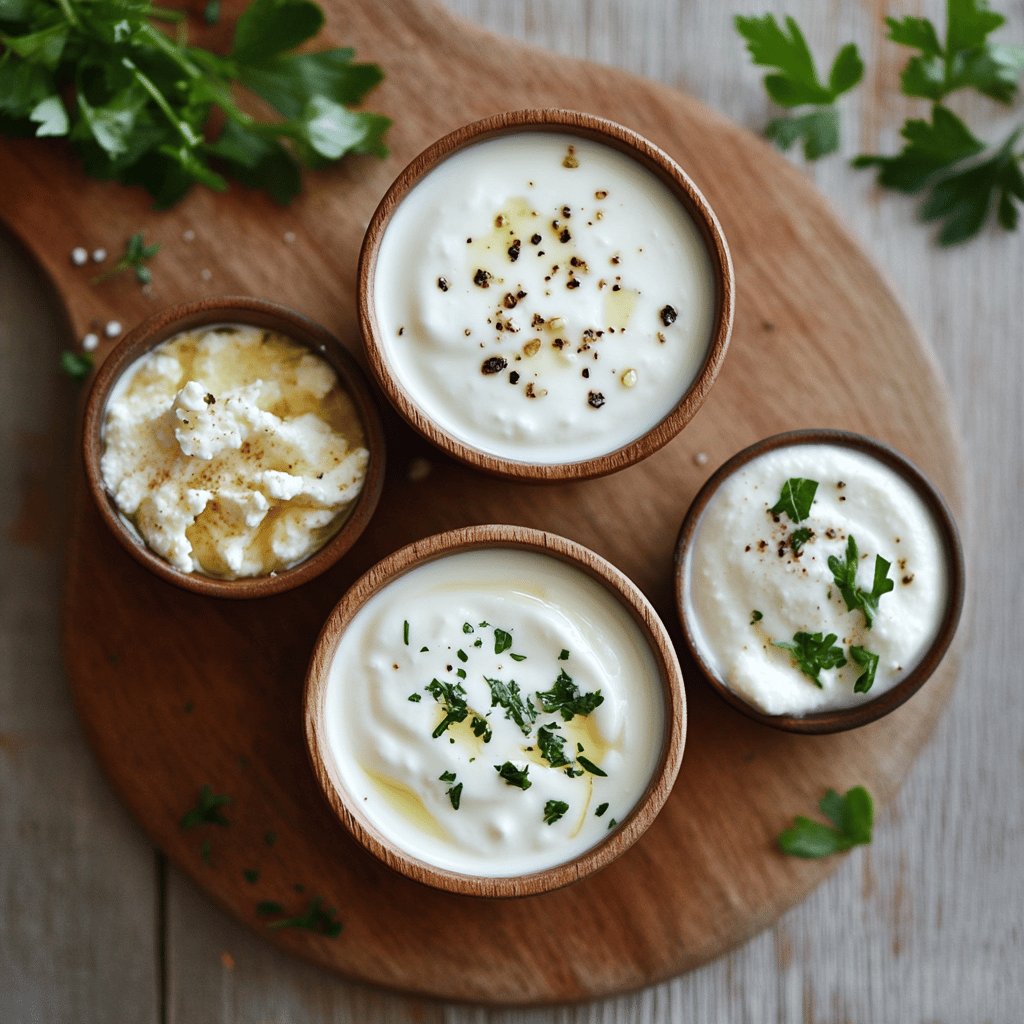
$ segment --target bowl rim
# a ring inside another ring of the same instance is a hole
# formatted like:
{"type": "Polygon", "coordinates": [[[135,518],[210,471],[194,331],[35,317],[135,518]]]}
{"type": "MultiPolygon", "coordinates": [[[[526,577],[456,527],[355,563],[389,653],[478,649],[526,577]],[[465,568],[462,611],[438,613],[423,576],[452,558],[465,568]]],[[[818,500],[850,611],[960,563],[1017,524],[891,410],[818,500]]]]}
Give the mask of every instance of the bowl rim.
{"type": "Polygon", "coordinates": [[[827,428],[809,428],[774,434],[742,449],[720,466],[701,487],[685,516],[676,543],[673,568],[676,609],[686,647],[704,678],[721,698],[752,720],[783,731],[805,734],[835,733],[864,726],[889,714],[912,697],[935,671],[953,640],[962,610],[965,590],[965,570],[963,549],[956,522],[944,498],[918,466],[897,450],[882,441],[851,431],[827,428]],[[752,706],[722,682],[703,656],[691,630],[685,608],[687,559],[693,538],[706,507],[723,482],[744,465],[770,451],[807,445],[833,445],[852,449],[882,462],[909,484],[928,509],[941,536],[947,569],[947,603],[933,641],[915,667],[891,689],[859,705],[800,716],[795,714],[769,715],[752,706]]]}
{"type": "Polygon", "coordinates": [[[236,599],[258,598],[288,591],[316,577],[336,563],[354,544],[371,520],[382,492],[385,464],[385,438],[378,406],[366,376],[338,338],[317,322],[278,303],[247,296],[218,296],[171,306],[153,314],[126,333],[106,357],[92,381],[82,421],[82,455],[88,489],[104,523],[127,552],[154,575],[185,590],[207,596],[236,599]],[[338,531],[321,547],[297,565],[272,575],[227,579],[182,572],[154,552],[128,527],[103,483],[100,461],[102,456],[105,413],[110,394],[125,371],[150,350],[184,331],[217,324],[239,324],[276,330],[306,347],[330,364],[355,407],[362,424],[369,457],[362,490],[338,531]]]}
{"type": "Polygon", "coordinates": [[[394,551],[363,574],[331,611],[315,643],[306,676],[303,706],[306,746],[314,776],[337,819],[362,846],[389,867],[410,879],[448,892],[481,897],[519,897],[552,891],[588,876],[620,856],[641,837],[657,816],[673,787],[681,763],[686,734],[687,716],[684,683],[675,649],[660,617],[636,584],[605,559],[579,543],[551,533],[520,526],[490,524],[465,527],[431,535],[394,551]],[[599,583],[620,602],[640,629],[657,664],[665,714],[665,732],[658,762],[644,793],[616,829],[571,860],[528,874],[495,877],[466,874],[429,864],[401,848],[369,822],[333,772],[322,736],[330,666],[346,629],[359,609],[379,590],[417,567],[464,551],[507,548],[537,552],[572,565],[599,583]]]}
{"type": "Polygon", "coordinates": [[[674,438],[698,412],[721,369],[732,332],[735,301],[734,272],[729,248],[720,223],[707,200],[681,166],[659,147],[635,131],[613,121],[582,112],[558,108],[534,108],[498,113],[459,127],[428,146],[401,171],[379,203],[367,227],[359,254],[357,300],[360,327],[371,372],[385,395],[404,420],[425,439],[463,463],[500,478],[543,482],[586,479],[613,473],[650,456],[674,438]],[[699,372],[673,408],[660,421],[639,436],[610,452],[571,463],[536,463],[499,456],[459,440],[426,415],[390,367],[380,335],[374,298],[376,265],[382,240],[394,211],[419,181],[447,158],[475,144],[504,135],[524,132],[543,132],[574,135],[596,141],[631,156],[667,186],[680,201],[699,230],[710,261],[715,285],[714,314],[707,350],[699,372]]]}

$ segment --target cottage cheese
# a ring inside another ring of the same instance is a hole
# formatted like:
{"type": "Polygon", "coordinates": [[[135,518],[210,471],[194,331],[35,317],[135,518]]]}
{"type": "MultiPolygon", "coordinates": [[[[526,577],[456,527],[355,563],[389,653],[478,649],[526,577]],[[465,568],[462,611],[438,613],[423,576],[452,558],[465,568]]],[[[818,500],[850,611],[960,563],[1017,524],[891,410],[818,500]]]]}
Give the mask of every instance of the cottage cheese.
{"type": "Polygon", "coordinates": [[[948,566],[938,524],[916,491],[888,466],[868,455],[840,445],[799,445],[771,451],[745,464],[720,485],[708,503],[693,534],[683,568],[684,615],[695,644],[719,681],[753,706],[770,715],[800,715],[855,706],[889,691],[915,667],[934,641],[946,608],[948,566]],[[880,595],[870,629],[862,609],[849,609],[828,562],[830,555],[845,564],[852,535],[857,549],[856,586],[869,592],[873,589],[877,557],[890,563],[886,574],[894,588],[880,595]],[[793,652],[776,644],[793,643],[797,633],[831,635],[846,664],[820,670],[820,688],[801,668],[793,652]],[[808,517],[798,522],[771,511],[791,477],[818,482],[808,517]],[[878,656],[874,679],[866,693],[855,688],[866,667],[850,653],[854,647],[878,656]]]}
{"type": "Polygon", "coordinates": [[[451,156],[423,178],[400,202],[383,233],[374,274],[374,302],[381,344],[391,371],[419,408],[448,434],[472,448],[506,459],[550,465],[584,461],[617,450],[650,430],[673,410],[699,373],[711,342],[715,294],[711,262],[697,225],[674,193],[639,161],[602,143],[563,133],[524,132],[475,144],[451,156]]]}
{"type": "Polygon", "coordinates": [[[666,729],[662,683],[647,640],[623,606],[599,583],[579,569],[549,556],[520,549],[465,551],[424,564],[382,588],[362,606],[343,633],[329,670],[324,707],[326,748],[351,799],[382,834],[415,857],[442,868],[476,876],[515,876],[541,870],[574,858],[602,840],[642,797],[659,762],[666,729]],[[554,709],[554,693],[583,701],[567,712],[554,709]]]}
{"type": "Polygon", "coordinates": [[[179,570],[228,579],[264,575],[298,564],[318,549],[338,529],[361,490],[368,462],[362,426],[349,396],[342,391],[333,368],[307,348],[279,334],[254,327],[226,325],[186,332],[161,344],[135,362],[116,383],[107,405],[103,431],[102,477],[119,510],[148,547],[179,570]]]}

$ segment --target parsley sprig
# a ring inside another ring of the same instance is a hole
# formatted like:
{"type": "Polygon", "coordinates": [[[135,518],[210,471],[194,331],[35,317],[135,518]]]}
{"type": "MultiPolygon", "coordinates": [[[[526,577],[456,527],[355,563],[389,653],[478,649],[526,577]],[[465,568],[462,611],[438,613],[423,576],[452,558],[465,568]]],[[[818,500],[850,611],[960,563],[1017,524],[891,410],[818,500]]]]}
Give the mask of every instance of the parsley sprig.
{"type": "Polygon", "coordinates": [[[196,804],[180,819],[179,826],[182,830],[188,830],[206,824],[212,824],[222,826],[228,826],[229,822],[220,809],[231,802],[231,797],[225,794],[215,794],[209,784],[205,784],[200,788],[197,798],[196,804]]]}
{"type": "Polygon", "coordinates": [[[797,23],[790,17],[785,18],[785,27],[781,26],[772,13],[761,16],[737,16],[734,21],[737,31],[746,39],[748,50],[755,65],[776,69],[764,78],[765,89],[774,102],[787,109],[810,106],[808,112],[772,119],[765,128],[765,135],[785,151],[801,140],[805,157],[814,160],[839,148],[839,122],[836,100],[859,83],[863,75],[864,66],[855,43],[849,43],[841,48],[832,63],[827,82],[821,81],[805,38],[797,23]]]}
{"type": "Polygon", "coordinates": [[[151,283],[152,279],[151,269],[145,264],[160,251],[160,243],[154,243],[146,246],[143,232],[136,232],[126,242],[124,252],[111,270],[107,271],[93,279],[94,284],[107,280],[127,270],[132,269],[138,282],[143,285],[151,283]]]}
{"type": "Polygon", "coordinates": [[[783,484],[778,501],[768,510],[773,516],[787,515],[795,523],[799,523],[809,516],[816,492],[819,485],[817,481],[801,478],[789,478],[783,484]]]}
{"type": "Polygon", "coordinates": [[[801,631],[794,634],[792,641],[773,641],[774,646],[789,651],[800,670],[820,688],[824,688],[820,678],[820,670],[842,667],[848,664],[841,647],[836,645],[838,638],[836,634],[830,633],[826,635],[820,632],[812,634],[801,631]]]}
{"type": "Polygon", "coordinates": [[[89,176],[145,187],[161,209],[176,204],[197,182],[220,192],[227,188],[226,174],[248,186],[265,190],[276,202],[287,203],[301,191],[300,167],[320,168],[350,153],[385,155],[384,135],[390,122],[384,116],[352,110],[383,77],[376,65],[354,64],[352,49],[296,54],[291,51],[317,34],[324,21],[322,9],[311,0],[253,0],[238,19],[229,53],[219,55],[185,41],[184,12],[155,6],[145,0],[17,0],[0,6],[0,133],[68,138],[77,151],[89,176]],[[255,95],[279,115],[264,119],[249,112],[255,95]],[[213,114],[224,118],[224,127],[212,142],[206,133],[213,114]],[[178,23],[173,36],[156,27],[159,22],[178,23]]]}
{"type": "Polygon", "coordinates": [[[857,584],[856,579],[859,560],[859,553],[855,538],[852,534],[848,538],[844,559],[840,560],[837,556],[829,556],[827,563],[848,611],[860,610],[863,614],[867,628],[872,628],[881,597],[893,590],[895,585],[887,574],[892,564],[880,555],[876,555],[871,591],[866,591],[857,584]]]}
{"type": "Polygon", "coordinates": [[[801,816],[796,818],[793,825],[778,836],[778,844],[783,853],[803,858],[816,859],[847,850],[854,846],[871,843],[873,823],[873,804],[871,796],[863,786],[851,788],[843,797],[830,788],[819,803],[819,807],[832,824],[828,825],[801,816]]]}
{"type": "Polygon", "coordinates": [[[853,662],[865,669],[855,682],[854,693],[865,693],[869,692],[874,682],[879,661],[879,655],[859,645],[850,645],[850,655],[853,662]]]}
{"type": "Polygon", "coordinates": [[[550,690],[538,691],[536,695],[543,710],[548,713],[559,712],[563,720],[568,721],[578,714],[584,716],[588,715],[604,702],[604,698],[599,690],[588,693],[583,693],[564,669],[560,669],[559,673],[550,690]]]}

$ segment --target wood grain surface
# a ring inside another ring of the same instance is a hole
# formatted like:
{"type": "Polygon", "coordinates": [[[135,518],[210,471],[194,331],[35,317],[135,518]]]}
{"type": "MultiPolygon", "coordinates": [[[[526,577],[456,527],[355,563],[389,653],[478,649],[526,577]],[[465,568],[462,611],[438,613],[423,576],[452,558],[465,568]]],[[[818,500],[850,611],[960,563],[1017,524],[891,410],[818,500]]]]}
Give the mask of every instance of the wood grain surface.
{"type": "MultiPolygon", "coordinates": [[[[1024,996],[1018,909],[1024,896],[1018,851],[1024,814],[1017,778],[1024,760],[1011,616],[1022,566],[1013,514],[1024,479],[1021,451],[1024,374],[1018,316],[1021,239],[991,232],[963,251],[935,251],[903,197],[875,195],[867,179],[834,160],[808,170],[892,279],[940,351],[971,454],[973,563],[983,596],[968,653],[971,680],[954,694],[953,709],[893,808],[882,815],[872,848],[858,851],[830,881],[773,929],[721,960],[676,981],[594,1006],[558,1011],[483,1011],[424,1003],[360,988],[283,956],[214,909],[194,886],[150,854],[98,775],[71,716],[54,646],[57,577],[66,499],[71,389],[46,368],[47,353],[70,335],[44,285],[9,240],[2,247],[3,438],[8,457],[0,463],[5,569],[0,585],[4,657],[0,695],[0,831],[6,854],[1,860],[0,976],[5,1014],[15,1020],[259,1021],[609,1022],[794,1020],[1015,1021],[1024,996]]],[[[768,115],[755,71],[741,66],[727,11],[681,0],[624,4],[539,1],[526,5],[457,0],[459,10],[532,41],[628,67],[690,90],[756,129],[768,115]]],[[[855,37],[869,62],[869,78],[845,110],[844,153],[892,148],[901,118],[922,108],[895,96],[902,52],[883,41],[878,7],[796,0],[786,8],[804,24],[814,50],[825,55],[855,37]]],[[[1002,127],[997,107],[967,98],[960,105],[993,138],[1002,127]]],[[[118,245],[120,236],[102,220],[79,226],[74,243],[118,245]]],[[[129,320],[127,290],[92,313],[129,320]]],[[[791,808],[777,803],[761,809],[769,832],[791,808]]],[[[1014,9],[1009,39],[1023,34],[1021,11],[1014,9]]],[[[158,220],[141,206],[132,231],[158,220]]]]}

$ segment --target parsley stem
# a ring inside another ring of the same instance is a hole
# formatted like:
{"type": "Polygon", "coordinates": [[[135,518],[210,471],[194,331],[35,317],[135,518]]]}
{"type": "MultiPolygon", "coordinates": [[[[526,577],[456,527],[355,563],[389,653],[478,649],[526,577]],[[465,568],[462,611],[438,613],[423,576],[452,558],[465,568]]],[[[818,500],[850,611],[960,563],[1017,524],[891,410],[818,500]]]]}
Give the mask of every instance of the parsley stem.
{"type": "Polygon", "coordinates": [[[58,5],[61,9],[65,17],[69,23],[77,27],[81,25],[72,5],[71,0],[57,0],[58,5]]]}
{"type": "Polygon", "coordinates": [[[191,128],[188,124],[179,119],[163,94],[150,78],[141,71],[130,58],[124,57],[121,64],[131,72],[138,82],[149,94],[161,111],[183,139],[189,148],[193,148],[198,145],[201,139],[191,128]]]}

